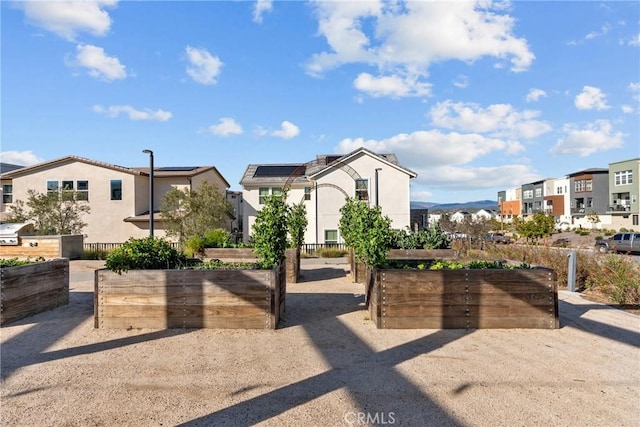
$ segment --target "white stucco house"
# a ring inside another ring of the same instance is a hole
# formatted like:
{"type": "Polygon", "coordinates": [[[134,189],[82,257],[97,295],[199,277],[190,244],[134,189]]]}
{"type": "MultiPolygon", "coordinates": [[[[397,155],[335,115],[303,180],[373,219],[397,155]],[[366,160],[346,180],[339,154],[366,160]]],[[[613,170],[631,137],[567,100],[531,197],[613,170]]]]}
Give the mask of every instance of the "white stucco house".
{"type": "Polygon", "coordinates": [[[410,180],[416,177],[416,173],[400,165],[395,154],[377,154],[364,148],[360,148],[346,155],[318,155],[315,160],[306,163],[290,164],[252,164],[248,166],[240,182],[243,189],[244,206],[243,217],[243,235],[245,242],[249,241],[256,214],[260,209],[266,195],[280,194],[284,188],[289,188],[287,203],[292,204],[302,202],[306,205],[308,224],[305,236],[305,244],[329,244],[342,242],[338,227],[340,216],[340,209],[344,204],[347,197],[355,197],[365,201],[372,206],[379,205],[383,214],[391,219],[393,228],[404,229],[410,225],[410,180]]]}
{"type": "MultiPolygon", "coordinates": [[[[85,243],[122,243],[131,237],[140,238],[149,236],[150,202],[149,198],[150,176],[150,167],[125,167],[71,155],[62,158],[8,171],[1,174],[2,186],[2,199],[1,212],[3,218],[10,218],[10,207],[18,200],[27,201],[29,189],[39,193],[59,191],[68,189],[76,191],[79,202],[90,205],[90,212],[82,218],[87,224],[83,231],[85,243]]],[[[165,193],[172,188],[188,189],[196,189],[205,181],[218,187],[224,194],[230,185],[214,166],[200,166],[198,167],[154,167],[154,236],[165,237],[162,220],[159,213],[165,193]]]]}

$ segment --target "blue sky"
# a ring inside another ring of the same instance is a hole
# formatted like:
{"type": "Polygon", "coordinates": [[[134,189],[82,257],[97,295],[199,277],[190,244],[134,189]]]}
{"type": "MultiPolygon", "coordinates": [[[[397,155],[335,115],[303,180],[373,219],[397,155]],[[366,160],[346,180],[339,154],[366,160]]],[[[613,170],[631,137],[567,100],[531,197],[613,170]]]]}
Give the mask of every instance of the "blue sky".
{"type": "Polygon", "coordinates": [[[395,152],[402,165],[418,173],[412,184],[412,200],[445,203],[497,198],[496,192],[542,178],[555,177],[640,156],[640,2],[514,2],[468,1],[355,2],[247,1],[143,2],[105,0],[73,2],[1,2],[2,46],[1,56],[2,161],[27,165],[71,155],[127,166],[148,166],[143,149],[153,149],[157,166],[215,165],[235,190],[248,163],[301,163],[313,160],[317,154],[347,153],[361,146],[377,152],[395,152]]]}

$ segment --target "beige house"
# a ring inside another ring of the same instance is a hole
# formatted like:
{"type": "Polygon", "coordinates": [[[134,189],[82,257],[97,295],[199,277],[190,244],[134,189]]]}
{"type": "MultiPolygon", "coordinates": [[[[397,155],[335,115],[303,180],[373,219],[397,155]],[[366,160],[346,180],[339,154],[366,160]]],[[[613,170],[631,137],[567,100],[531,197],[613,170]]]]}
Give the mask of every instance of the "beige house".
{"type": "MultiPolygon", "coordinates": [[[[27,191],[32,190],[41,193],[66,189],[76,190],[81,203],[88,203],[91,211],[82,218],[88,224],[83,231],[85,235],[84,243],[117,243],[126,241],[131,237],[141,238],[149,235],[149,191],[150,181],[149,168],[129,168],[92,160],[76,156],[68,156],[58,159],[2,173],[1,178],[3,194],[1,212],[4,219],[8,216],[12,204],[19,200],[27,201],[27,191]]],[[[196,189],[205,181],[217,186],[224,194],[230,185],[214,166],[200,166],[198,167],[164,167],[154,168],[154,235],[160,237],[165,235],[161,218],[159,213],[165,193],[172,188],[182,188],[196,189]]]]}
{"type": "Polygon", "coordinates": [[[289,188],[287,204],[304,202],[306,206],[308,224],[305,236],[305,244],[328,244],[343,243],[338,229],[340,210],[347,197],[353,197],[366,201],[370,206],[380,205],[383,214],[391,219],[393,228],[404,229],[410,225],[410,181],[417,174],[401,166],[394,154],[377,154],[364,148],[360,148],[346,155],[318,155],[315,160],[306,163],[294,164],[254,164],[248,166],[240,183],[243,188],[244,205],[243,216],[243,236],[245,241],[249,241],[256,214],[264,203],[265,196],[282,193],[283,188],[289,188]]]}

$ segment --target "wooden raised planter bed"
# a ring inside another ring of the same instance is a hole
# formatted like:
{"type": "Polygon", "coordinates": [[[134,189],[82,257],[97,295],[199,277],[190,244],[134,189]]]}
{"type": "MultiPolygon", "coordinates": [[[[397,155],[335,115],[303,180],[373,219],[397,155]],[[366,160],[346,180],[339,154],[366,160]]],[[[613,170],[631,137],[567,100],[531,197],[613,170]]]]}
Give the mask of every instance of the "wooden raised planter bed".
{"type": "Polygon", "coordinates": [[[69,259],[55,259],[47,261],[20,266],[1,268],[0,325],[2,325],[69,303],[69,259]]]}
{"type": "MultiPolygon", "coordinates": [[[[217,259],[224,261],[255,262],[258,258],[252,248],[204,248],[204,259],[217,259]]],[[[286,281],[289,283],[297,283],[300,276],[300,249],[288,249],[285,251],[286,263],[286,281]]]]}
{"type": "Polygon", "coordinates": [[[95,314],[94,319],[96,328],[151,328],[155,329],[176,328],[227,328],[250,329],[275,329],[285,306],[285,292],[284,267],[271,270],[133,270],[120,274],[104,269],[95,271],[95,314]]]}
{"type": "MultiPolygon", "coordinates": [[[[458,259],[458,251],[451,249],[391,249],[387,255],[387,259],[392,260],[396,260],[400,259],[407,260],[423,260],[446,259],[458,259]]],[[[367,279],[367,272],[364,264],[356,262],[353,250],[350,254],[350,268],[352,280],[355,283],[365,283],[367,279]]]]}
{"type": "Polygon", "coordinates": [[[374,270],[369,306],[371,318],[379,329],[459,329],[482,328],[529,328],[554,329],[559,327],[557,287],[557,277],[554,270],[541,268],[537,269],[510,269],[416,270],[386,269],[374,270]]]}

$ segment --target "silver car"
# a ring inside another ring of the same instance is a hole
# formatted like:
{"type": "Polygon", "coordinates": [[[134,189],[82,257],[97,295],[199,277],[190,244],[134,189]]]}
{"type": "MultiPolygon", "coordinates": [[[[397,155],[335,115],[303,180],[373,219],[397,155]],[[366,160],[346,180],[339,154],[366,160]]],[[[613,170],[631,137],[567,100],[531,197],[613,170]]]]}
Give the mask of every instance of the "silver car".
{"type": "Polygon", "coordinates": [[[610,238],[596,242],[596,246],[600,252],[605,253],[611,251],[621,253],[625,253],[640,252],[640,233],[633,233],[618,233],[610,238]]]}

